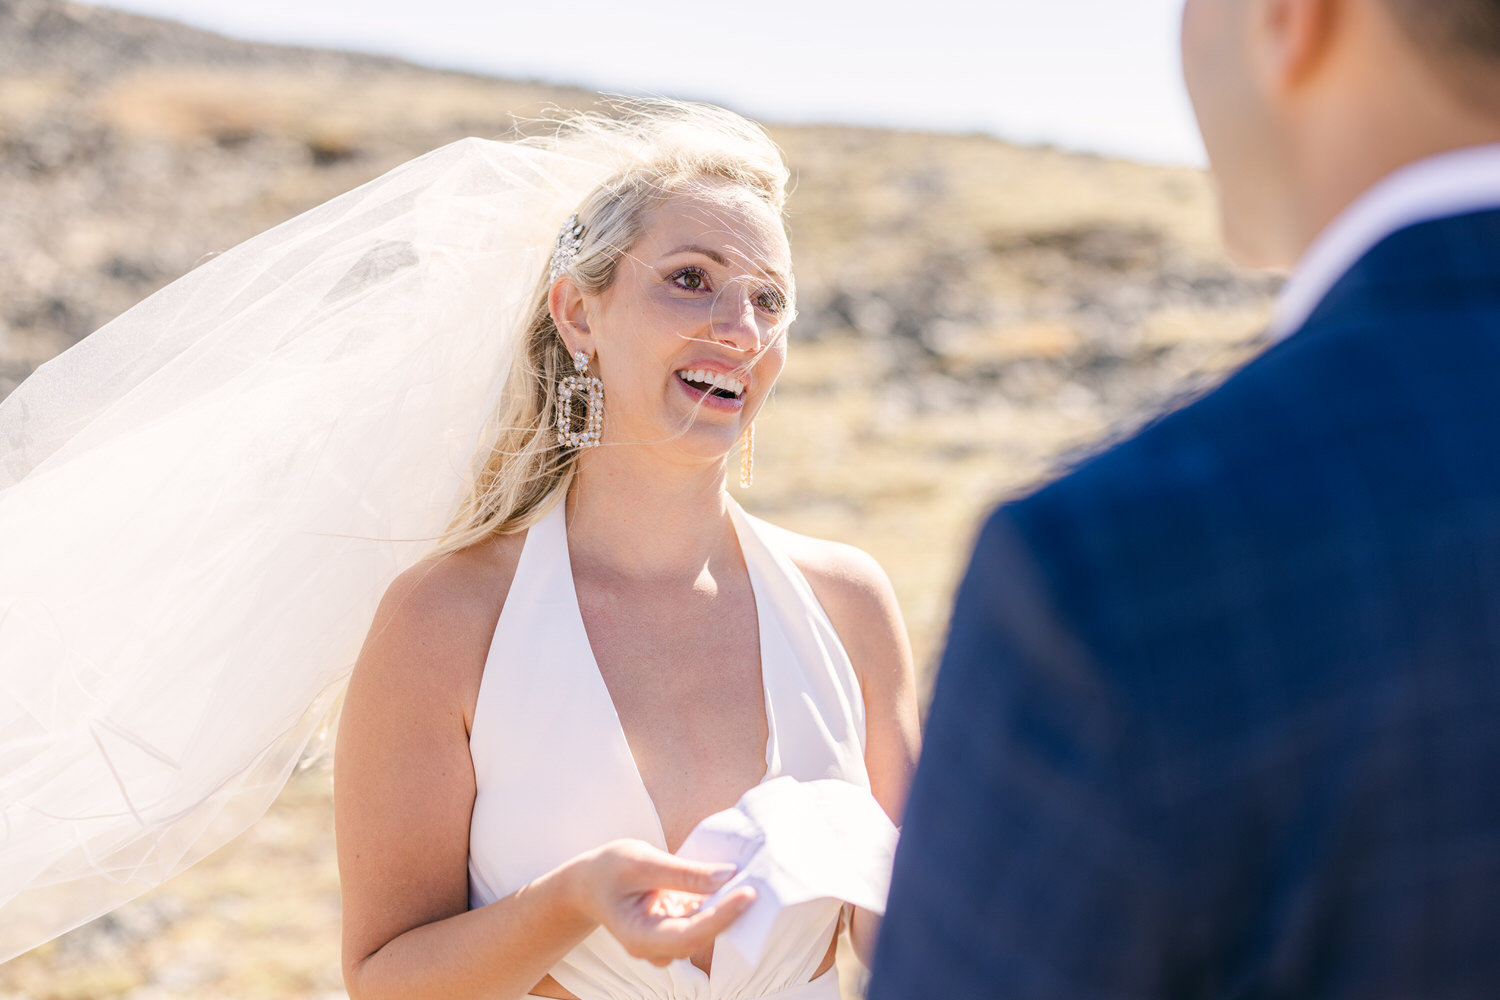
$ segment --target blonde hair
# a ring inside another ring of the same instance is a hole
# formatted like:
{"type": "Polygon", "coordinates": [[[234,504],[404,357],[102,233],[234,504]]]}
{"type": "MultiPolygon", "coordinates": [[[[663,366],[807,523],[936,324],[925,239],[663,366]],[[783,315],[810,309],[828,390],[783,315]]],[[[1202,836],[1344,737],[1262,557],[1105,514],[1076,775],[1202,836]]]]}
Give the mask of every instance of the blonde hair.
{"type": "MultiPolygon", "coordinates": [[[[784,224],[788,172],[779,149],[760,126],[734,113],[710,106],[658,100],[616,103],[613,115],[579,115],[550,124],[547,135],[522,141],[566,153],[579,152],[613,163],[613,173],[583,198],[576,212],[583,236],[576,255],[563,271],[585,295],[599,295],[613,283],[621,259],[639,241],[654,209],[673,194],[704,182],[742,189],[771,208],[784,224]]],[[[553,282],[545,267],[538,280],[496,415],[494,439],[478,462],[474,484],[433,553],[454,552],[493,535],[520,532],[534,523],[565,495],[576,474],[579,451],[557,443],[558,383],[575,368],[551,315],[548,299],[553,282]]]]}

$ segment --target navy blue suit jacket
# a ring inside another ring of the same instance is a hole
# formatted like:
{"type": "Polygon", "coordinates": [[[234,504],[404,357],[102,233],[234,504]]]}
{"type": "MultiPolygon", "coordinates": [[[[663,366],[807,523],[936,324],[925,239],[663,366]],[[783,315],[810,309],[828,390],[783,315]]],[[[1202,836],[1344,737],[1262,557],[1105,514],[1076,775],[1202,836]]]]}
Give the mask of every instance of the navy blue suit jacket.
{"type": "Polygon", "coordinates": [[[985,525],[958,596],[907,817],[870,994],[871,998],[1338,998],[1422,1000],[1500,997],[1500,210],[1415,225],[1382,241],[1338,283],[1306,324],[1211,393],[1026,499],[1001,508],[985,525]]]}

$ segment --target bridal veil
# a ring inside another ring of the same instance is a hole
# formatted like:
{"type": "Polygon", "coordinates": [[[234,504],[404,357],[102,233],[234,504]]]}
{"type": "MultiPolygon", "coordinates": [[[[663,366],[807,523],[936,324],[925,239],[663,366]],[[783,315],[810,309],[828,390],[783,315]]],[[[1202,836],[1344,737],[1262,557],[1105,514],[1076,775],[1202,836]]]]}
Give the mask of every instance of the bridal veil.
{"type": "Polygon", "coordinates": [[[434,151],[211,260],[43,366],[0,404],[0,961],[121,904],[180,871],[248,827],[275,798],[352,666],[378,600],[393,576],[429,551],[470,486],[515,346],[560,224],[590,190],[617,169],[630,152],[603,127],[520,144],[467,139],[434,151]]]}

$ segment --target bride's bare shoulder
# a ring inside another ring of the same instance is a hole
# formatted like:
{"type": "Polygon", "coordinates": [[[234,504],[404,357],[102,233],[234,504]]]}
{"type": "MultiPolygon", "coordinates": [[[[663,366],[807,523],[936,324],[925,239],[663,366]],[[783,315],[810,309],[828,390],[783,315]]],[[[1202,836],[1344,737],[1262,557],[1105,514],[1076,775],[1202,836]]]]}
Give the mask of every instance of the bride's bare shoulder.
{"type": "Polygon", "coordinates": [[[836,603],[878,600],[892,590],[888,576],[874,558],[855,546],[797,533],[784,528],[775,527],[784,551],[813,586],[821,601],[827,602],[831,597],[836,603]]]}
{"type": "Polygon", "coordinates": [[[405,682],[419,680],[461,694],[468,702],[476,695],[489,645],[516,570],[525,534],[492,537],[461,550],[421,561],[396,577],[384,594],[369,631],[356,671],[405,682]]]}
{"type": "Polygon", "coordinates": [[[498,615],[516,570],[525,536],[521,534],[493,536],[463,549],[423,560],[397,576],[388,588],[381,604],[381,613],[411,620],[412,624],[450,627],[465,617],[498,615]]]}
{"type": "Polygon", "coordinates": [[[871,671],[901,670],[908,657],[905,630],[893,585],[885,571],[872,556],[851,545],[804,535],[774,527],[783,550],[806,578],[847,649],[862,681],[868,681],[871,671]]]}

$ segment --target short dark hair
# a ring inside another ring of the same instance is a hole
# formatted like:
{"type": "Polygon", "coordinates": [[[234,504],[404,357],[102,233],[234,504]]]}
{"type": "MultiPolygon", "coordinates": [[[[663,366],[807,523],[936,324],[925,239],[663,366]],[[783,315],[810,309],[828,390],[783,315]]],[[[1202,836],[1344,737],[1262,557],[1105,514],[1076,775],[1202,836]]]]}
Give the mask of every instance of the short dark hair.
{"type": "Polygon", "coordinates": [[[1500,110],[1500,0],[1383,0],[1406,34],[1427,57],[1428,61],[1441,76],[1447,79],[1453,91],[1473,103],[1492,110],[1500,110]]]}
{"type": "Polygon", "coordinates": [[[1471,60],[1481,60],[1493,68],[1500,69],[1500,0],[1384,0],[1410,37],[1419,45],[1436,55],[1456,56],[1461,55],[1471,60]]]}

